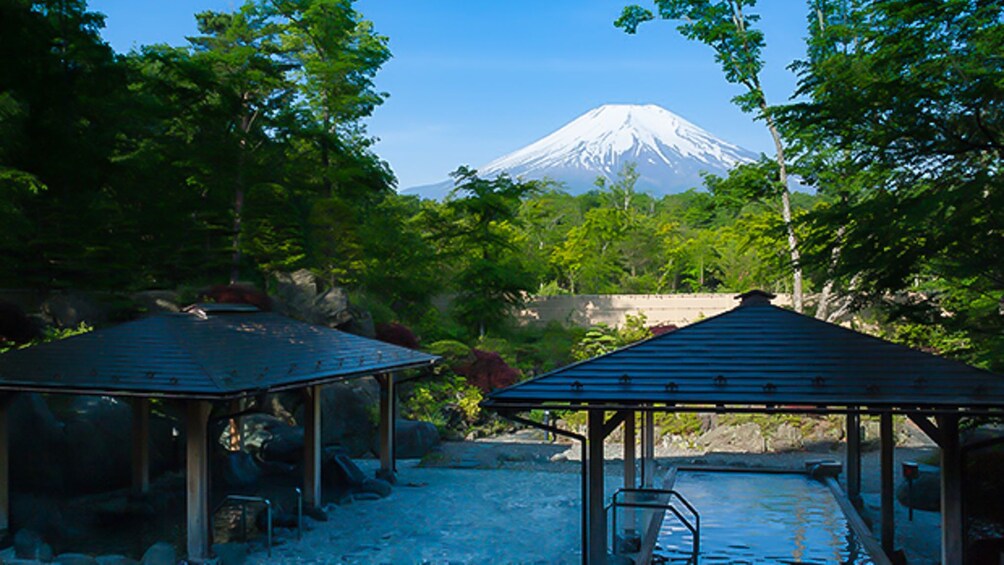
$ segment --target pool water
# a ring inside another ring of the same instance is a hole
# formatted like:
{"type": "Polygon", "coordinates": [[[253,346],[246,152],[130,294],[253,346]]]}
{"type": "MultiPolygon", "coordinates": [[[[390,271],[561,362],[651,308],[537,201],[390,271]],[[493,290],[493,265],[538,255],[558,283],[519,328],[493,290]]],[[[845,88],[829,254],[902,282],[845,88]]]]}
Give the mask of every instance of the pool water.
{"type": "MultiPolygon", "coordinates": [[[[840,507],[826,486],[810,478],[795,474],[778,474],[686,471],[679,474],[674,488],[693,504],[701,517],[700,564],[732,563],[741,564],[781,563],[794,564],[872,564],[871,560],[851,529],[840,507]]],[[[659,535],[656,553],[672,563],[685,563],[691,555],[692,539],[690,532],[668,512],[659,535]]]]}

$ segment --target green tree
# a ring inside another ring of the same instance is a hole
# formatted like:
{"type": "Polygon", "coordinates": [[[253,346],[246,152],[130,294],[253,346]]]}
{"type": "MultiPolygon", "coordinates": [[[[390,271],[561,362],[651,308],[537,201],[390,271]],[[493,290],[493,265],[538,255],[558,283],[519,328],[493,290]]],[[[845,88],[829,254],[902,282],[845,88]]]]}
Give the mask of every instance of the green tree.
{"type": "MultiPolygon", "coordinates": [[[[713,48],[728,82],[742,86],[746,91],[732,99],[743,111],[752,113],[765,122],[774,142],[778,169],[777,183],[772,183],[770,191],[780,197],[782,217],[786,228],[793,278],[792,288],[794,307],[800,313],[803,308],[802,270],[799,245],[792,218],[785,145],[772,108],[768,104],[760,79],[763,63],[761,52],[764,46],[763,32],[751,26],[759,19],[758,15],[750,13],[746,9],[755,6],[755,0],[655,0],[659,17],[668,20],[682,20],[677,29],[687,38],[699,41],[713,48]]],[[[656,18],[651,10],[633,4],[625,8],[615,24],[629,33],[635,33],[639,24],[656,18]]]]}
{"type": "MultiPolygon", "coordinates": [[[[1001,172],[1004,133],[1004,5],[962,0],[931,4],[894,0],[875,3],[814,2],[811,8],[814,23],[808,59],[797,66],[801,101],[787,106],[782,115],[786,126],[809,143],[823,147],[834,172],[851,182],[856,192],[848,198],[837,198],[813,215],[813,237],[822,242],[820,249],[843,227],[843,244],[837,272],[864,299],[886,304],[894,315],[905,313],[925,324],[943,326],[949,334],[964,333],[974,345],[968,360],[999,369],[1004,349],[1004,318],[1000,314],[1004,290],[1004,189],[1001,172]]],[[[829,256],[821,252],[814,260],[829,261],[829,256]]]]}
{"type": "Polygon", "coordinates": [[[440,213],[429,220],[437,240],[447,256],[454,261],[455,309],[458,319],[483,336],[490,329],[499,327],[513,308],[522,304],[535,282],[520,253],[518,213],[522,199],[538,190],[538,183],[515,181],[503,174],[491,180],[479,177],[476,170],[461,166],[452,174],[455,184],[440,213]]]}

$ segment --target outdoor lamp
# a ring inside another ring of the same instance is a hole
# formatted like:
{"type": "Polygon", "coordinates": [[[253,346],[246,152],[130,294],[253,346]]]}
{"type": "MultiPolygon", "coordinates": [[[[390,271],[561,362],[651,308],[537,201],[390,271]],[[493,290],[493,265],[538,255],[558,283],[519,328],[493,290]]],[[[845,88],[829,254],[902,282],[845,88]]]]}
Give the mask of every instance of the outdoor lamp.
{"type": "Polygon", "coordinates": [[[920,472],[918,463],[912,461],[902,462],[902,473],[908,484],[908,517],[911,522],[913,519],[912,490],[913,481],[919,477],[920,472]]]}

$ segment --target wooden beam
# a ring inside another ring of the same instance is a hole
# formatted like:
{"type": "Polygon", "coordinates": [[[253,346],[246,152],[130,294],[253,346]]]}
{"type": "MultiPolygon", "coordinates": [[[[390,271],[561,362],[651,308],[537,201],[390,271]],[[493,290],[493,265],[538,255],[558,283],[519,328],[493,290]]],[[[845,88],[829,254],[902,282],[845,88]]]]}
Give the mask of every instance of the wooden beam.
{"type": "Polygon", "coordinates": [[[132,408],[132,489],[134,494],[141,495],[148,493],[150,486],[150,399],[146,397],[136,397],[131,400],[132,408]]]}
{"type": "Polygon", "coordinates": [[[860,415],[856,413],[848,413],[846,417],[846,442],[847,492],[849,500],[857,507],[861,508],[861,438],[860,415]]]}
{"type": "Polygon", "coordinates": [[[624,410],[621,410],[614,413],[614,415],[605,422],[603,428],[603,435],[604,439],[610,435],[614,430],[624,422],[628,411],[624,410]]]}
{"type": "MultiPolygon", "coordinates": [[[[636,488],[636,440],[635,412],[631,411],[627,413],[623,423],[623,449],[624,475],[623,488],[636,488]]],[[[636,530],[637,526],[635,517],[636,511],[632,508],[625,508],[625,518],[624,523],[625,531],[630,532],[636,530]]],[[[615,536],[619,535],[618,531],[613,533],[615,536]]]]}
{"type": "Polygon", "coordinates": [[[321,387],[317,385],[304,388],[304,478],[303,493],[305,506],[312,508],[318,508],[322,505],[321,492],[321,457],[322,453],[321,444],[321,387]]]}
{"type": "Polygon", "coordinates": [[[636,488],[636,427],[635,412],[632,411],[627,413],[623,423],[624,427],[623,432],[624,488],[636,488]]]}
{"type": "Polygon", "coordinates": [[[894,483],[894,453],[895,441],[893,429],[892,414],[883,412],[880,416],[880,444],[881,482],[881,541],[883,549],[888,556],[892,556],[895,550],[894,483]]]}
{"type": "Polygon", "coordinates": [[[942,436],[941,453],[941,483],[942,555],[941,564],[946,565],[962,565],[964,561],[964,542],[965,538],[962,489],[963,461],[959,435],[959,416],[953,415],[937,416],[939,430],[942,436]]]}
{"type": "Polygon", "coordinates": [[[12,396],[5,393],[0,395],[0,534],[9,530],[10,507],[9,500],[9,440],[8,417],[8,409],[12,396]]]}
{"type": "Polygon", "coordinates": [[[189,562],[200,564],[210,560],[209,474],[208,465],[208,420],[211,406],[209,402],[189,399],[186,403],[186,425],[187,447],[186,453],[187,511],[187,554],[189,562]]]}
{"type": "Polygon", "coordinates": [[[911,421],[916,425],[933,441],[939,446],[942,446],[943,442],[943,435],[940,429],[925,416],[911,412],[908,416],[911,421]]]}
{"type": "Polygon", "coordinates": [[[377,477],[395,483],[395,436],[396,432],[395,413],[395,390],[394,376],[390,374],[376,376],[380,386],[379,407],[380,411],[378,436],[380,440],[380,467],[377,473],[377,477]]]}
{"type": "Polygon", "coordinates": [[[607,552],[607,537],[606,518],[604,504],[604,412],[600,410],[589,410],[588,418],[588,500],[584,502],[588,505],[589,519],[589,532],[588,555],[587,564],[592,565],[605,565],[607,552]]]}

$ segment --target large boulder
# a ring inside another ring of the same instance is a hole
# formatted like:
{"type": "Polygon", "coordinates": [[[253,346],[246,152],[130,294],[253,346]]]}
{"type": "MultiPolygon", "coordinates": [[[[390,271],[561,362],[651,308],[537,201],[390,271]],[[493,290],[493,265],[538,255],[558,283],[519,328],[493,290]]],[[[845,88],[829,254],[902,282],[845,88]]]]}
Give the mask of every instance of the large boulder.
{"type": "Polygon", "coordinates": [[[361,488],[368,479],[366,475],[352,460],[344,451],[337,447],[325,448],[322,460],[322,480],[325,485],[333,488],[339,492],[361,488]]]}
{"type": "Polygon", "coordinates": [[[167,542],[157,542],[147,549],[141,560],[141,565],[176,565],[178,561],[176,551],[173,545],[167,542]]]}
{"type": "MultiPolygon", "coordinates": [[[[54,414],[42,396],[35,394],[19,394],[13,400],[10,408],[11,478],[14,490],[34,492],[61,492],[68,489],[78,492],[93,492],[113,489],[129,484],[131,458],[132,410],[128,403],[108,397],[86,396],[74,397],[54,414]]],[[[155,475],[176,463],[175,442],[172,431],[175,426],[169,419],[151,414],[151,441],[150,446],[151,470],[155,475]]]]}
{"type": "MultiPolygon", "coordinates": [[[[325,446],[339,445],[345,449],[350,456],[356,457],[369,454],[376,439],[376,423],[373,416],[378,413],[379,387],[374,379],[364,378],[328,385],[323,388],[321,401],[322,407],[322,441],[325,446]]],[[[298,415],[297,421],[303,421],[301,411],[298,415]]]]}
{"type": "Polygon", "coordinates": [[[399,419],[396,423],[395,452],[397,459],[411,459],[422,458],[435,447],[439,445],[440,439],[437,428],[432,424],[428,422],[399,419]]]}
{"type": "Polygon", "coordinates": [[[328,288],[320,278],[306,268],[290,273],[277,273],[273,275],[272,281],[274,304],[276,310],[290,316],[310,323],[335,327],[348,323],[352,317],[349,307],[347,294],[344,289],[337,287],[328,288]]]}
{"type": "MultiPolygon", "coordinates": [[[[66,485],[76,491],[105,491],[128,485],[130,480],[132,428],[132,407],[126,402],[108,397],[82,396],[75,397],[65,412],[66,459],[67,463],[66,485]]],[[[175,439],[172,432],[174,423],[156,414],[151,414],[150,431],[150,452],[151,472],[156,475],[175,463],[175,439]]]]}
{"type": "Polygon", "coordinates": [[[69,292],[67,293],[55,293],[51,295],[41,304],[40,313],[43,319],[48,323],[55,326],[65,328],[77,327],[82,323],[93,325],[108,321],[109,315],[108,309],[90,296],[78,293],[69,292]]]}
{"type": "Polygon", "coordinates": [[[761,453],[765,452],[766,448],[765,441],[759,426],[755,423],[750,422],[736,426],[728,425],[715,427],[697,438],[697,445],[707,452],[761,453]]]}
{"type": "Polygon", "coordinates": [[[214,461],[214,477],[228,487],[237,488],[244,488],[256,485],[262,476],[262,472],[250,453],[245,451],[235,451],[224,453],[214,461]]]}
{"type": "Polygon", "coordinates": [[[304,443],[304,431],[302,426],[294,426],[279,418],[268,414],[251,414],[240,419],[243,430],[243,447],[262,461],[277,462],[295,464],[302,462],[304,443]]]}
{"type": "Polygon", "coordinates": [[[10,462],[11,484],[13,490],[37,492],[58,492],[64,489],[64,455],[67,449],[64,425],[53,413],[41,395],[32,393],[16,394],[9,405],[8,420],[10,443],[10,462]]]}
{"type": "Polygon", "coordinates": [[[43,562],[50,562],[53,558],[53,553],[52,549],[43,539],[39,533],[28,529],[21,529],[15,534],[13,542],[15,557],[22,559],[31,559],[43,562]]]}
{"type": "Polygon", "coordinates": [[[767,446],[770,451],[777,452],[794,451],[803,448],[803,437],[801,431],[797,428],[786,422],[780,425],[768,439],[767,446]]]}

